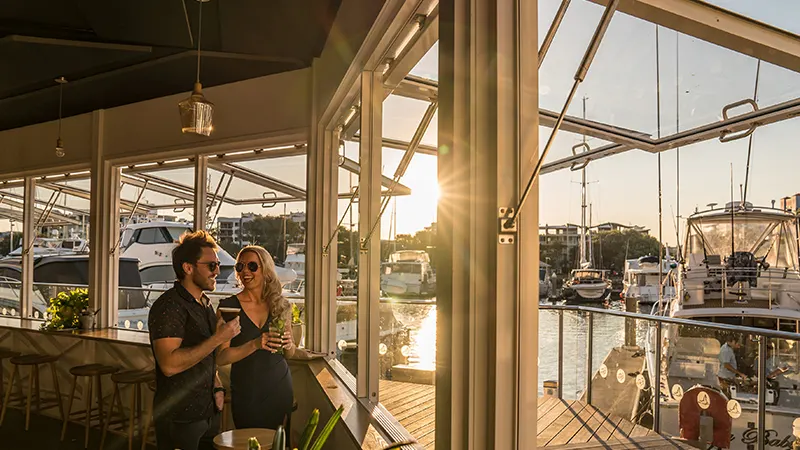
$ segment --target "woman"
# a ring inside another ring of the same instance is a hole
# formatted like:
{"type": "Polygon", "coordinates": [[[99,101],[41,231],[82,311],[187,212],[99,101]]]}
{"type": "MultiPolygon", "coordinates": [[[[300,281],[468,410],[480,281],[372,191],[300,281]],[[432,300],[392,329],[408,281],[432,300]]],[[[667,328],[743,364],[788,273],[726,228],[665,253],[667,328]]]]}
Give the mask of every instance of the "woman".
{"type": "Polygon", "coordinates": [[[291,307],[287,299],[282,296],[282,286],[277,276],[272,256],[261,246],[246,246],[239,252],[235,266],[237,277],[244,288],[242,292],[220,301],[219,307],[240,308],[241,333],[227,343],[218,348],[217,361],[218,365],[232,364],[231,373],[231,399],[234,424],[238,428],[263,428],[276,429],[278,425],[283,425],[285,417],[290,414],[293,402],[293,390],[291,374],[286,359],[296,352],[291,333],[291,307]],[[284,319],[285,326],[282,333],[274,331],[273,319],[284,319]],[[283,354],[277,352],[283,348],[283,354]]]}

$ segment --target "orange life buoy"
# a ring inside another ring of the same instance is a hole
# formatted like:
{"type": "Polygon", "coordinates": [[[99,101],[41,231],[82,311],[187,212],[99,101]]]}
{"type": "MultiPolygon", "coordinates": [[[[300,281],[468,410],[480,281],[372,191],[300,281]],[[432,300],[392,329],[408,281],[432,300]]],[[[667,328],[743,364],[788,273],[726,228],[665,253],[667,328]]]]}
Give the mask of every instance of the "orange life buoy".
{"type": "Polygon", "coordinates": [[[727,404],[728,400],[725,395],[714,389],[700,386],[695,386],[684,393],[679,405],[679,418],[680,434],[682,438],[690,440],[698,440],[700,436],[700,416],[705,415],[713,418],[713,435],[711,444],[722,449],[730,449],[730,443],[732,424],[732,420],[727,411],[727,404]],[[706,394],[701,397],[705,407],[700,406],[698,398],[702,393],[706,394]]]}

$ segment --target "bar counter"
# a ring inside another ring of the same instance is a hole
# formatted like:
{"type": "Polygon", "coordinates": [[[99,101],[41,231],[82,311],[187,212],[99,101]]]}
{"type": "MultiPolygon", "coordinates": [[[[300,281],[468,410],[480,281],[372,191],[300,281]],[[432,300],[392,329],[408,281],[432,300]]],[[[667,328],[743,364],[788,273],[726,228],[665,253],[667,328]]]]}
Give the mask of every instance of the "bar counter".
{"type": "Polygon", "coordinates": [[[115,328],[111,328],[88,331],[80,330],[75,330],[53,331],[41,329],[42,320],[34,320],[9,317],[0,317],[0,330],[19,330],[29,332],[34,332],[62,337],[68,337],[104,341],[123,344],[150,347],[148,332],[134,331],[115,328]]]}
{"type": "MultiPolygon", "coordinates": [[[[8,317],[0,317],[0,347],[25,354],[39,354],[60,355],[60,359],[55,363],[60,394],[66,407],[73,377],[69,372],[70,368],[85,364],[98,363],[117,367],[121,370],[154,370],[154,363],[147,332],[142,332],[110,328],[90,331],[73,330],[57,331],[41,330],[43,321],[8,317]]],[[[40,390],[49,396],[56,391],[49,370],[40,373],[40,390]]],[[[103,397],[108,405],[113,394],[113,385],[107,377],[102,383],[103,397]]],[[[78,406],[83,404],[84,387],[82,383],[77,386],[75,402],[78,406]]],[[[3,364],[4,380],[10,380],[13,367],[7,359],[3,364]]],[[[28,381],[28,368],[23,366],[20,370],[26,389],[28,381]]],[[[49,409],[41,413],[58,419],[58,409],[49,409]]],[[[128,392],[122,392],[124,399],[130,398],[128,392]]],[[[124,407],[128,407],[126,399],[124,407]]]]}

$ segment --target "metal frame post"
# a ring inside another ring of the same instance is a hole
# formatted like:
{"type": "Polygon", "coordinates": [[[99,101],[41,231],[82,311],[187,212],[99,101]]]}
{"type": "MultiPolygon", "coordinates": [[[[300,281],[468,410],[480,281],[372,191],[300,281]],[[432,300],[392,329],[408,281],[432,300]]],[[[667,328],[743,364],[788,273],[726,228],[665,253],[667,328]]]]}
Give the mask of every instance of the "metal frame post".
{"type": "Polygon", "coordinates": [[[22,279],[20,297],[20,309],[19,314],[21,318],[30,318],[32,314],[33,292],[33,262],[34,264],[32,244],[36,236],[35,222],[36,182],[35,178],[30,176],[24,178],[24,195],[22,229],[23,235],[21,244],[23,249],[22,258],[22,279]]]}
{"type": "Polygon", "coordinates": [[[104,110],[93,112],[93,125],[92,158],[89,232],[92,249],[89,255],[89,283],[90,307],[100,311],[98,327],[116,326],[118,322],[119,294],[118,284],[119,276],[119,222],[121,177],[121,169],[106,161],[104,150],[104,110]]]}
{"type": "Polygon", "coordinates": [[[767,357],[767,352],[768,338],[765,336],[759,336],[759,362],[757,370],[758,372],[758,408],[757,413],[758,421],[757,425],[758,433],[758,450],[764,450],[765,446],[766,408],[766,399],[767,357]]]}
{"type": "MultiPolygon", "coordinates": [[[[538,279],[529,275],[538,272],[538,206],[532,205],[519,215],[518,227],[501,227],[503,219],[516,212],[524,181],[529,180],[538,161],[538,140],[537,1],[516,0],[445,0],[440,2],[439,107],[438,173],[442,192],[438,208],[437,277],[437,424],[436,446],[469,450],[536,449],[538,386],[538,279]]],[[[534,184],[529,192],[534,203],[538,200],[538,186],[534,184]]]]}
{"type": "Polygon", "coordinates": [[[558,338],[559,342],[558,353],[558,387],[557,391],[559,400],[563,398],[563,369],[564,347],[563,336],[564,338],[564,313],[563,309],[558,311],[559,316],[558,325],[558,338]]]}
{"type": "Polygon", "coordinates": [[[593,314],[587,311],[587,325],[586,368],[586,403],[591,405],[592,399],[592,377],[593,373],[592,366],[593,342],[593,314]]]}
{"type": "Polygon", "coordinates": [[[655,382],[652,387],[654,391],[654,431],[658,433],[661,429],[660,422],[661,410],[660,406],[661,392],[661,369],[662,353],[661,349],[662,333],[661,323],[656,322],[656,334],[654,350],[655,348],[655,382]]]}
{"type": "MultiPolygon", "coordinates": [[[[321,174],[320,179],[321,217],[320,215],[322,244],[326,243],[328,237],[334,235],[338,228],[338,176],[339,172],[338,163],[339,130],[326,130],[324,134],[322,152],[319,159],[319,163],[321,174]]],[[[338,239],[334,238],[329,244],[327,252],[322,254],[321,264],[321,302],[319,310],[321,315],[320,319],[323,331],[321,345],[323,350],[335,355],[336,344],[337,284],[338,250],[338,239]]]]}
{"type": "Polygon", "coordinates": [[[380,321],[378,313],[380,292],[380,223],[376,223],[380,214],[381,200],[381,180],[383,99],[384,97],[381,73],[376,71],[363,71],[361,77],[361,139],[359,144],[361,170],[359,179],[359,273],[357,309],[358,349],[357,396],[377,403],[379,399],[378,394],[379,373],[378,354],[380,321]],[[377,239],[366,239],[366,235],[374,223],[377,239]]]}
{"type": "Polygon", "coordinates": [[[207,188],[208,166],[208,157],[204,155],[197,155],[195,158],[194,188],[193,225],[195,231],[206,230],[208,217],[207,213],[208,209],[208,195],[207,188]]]}

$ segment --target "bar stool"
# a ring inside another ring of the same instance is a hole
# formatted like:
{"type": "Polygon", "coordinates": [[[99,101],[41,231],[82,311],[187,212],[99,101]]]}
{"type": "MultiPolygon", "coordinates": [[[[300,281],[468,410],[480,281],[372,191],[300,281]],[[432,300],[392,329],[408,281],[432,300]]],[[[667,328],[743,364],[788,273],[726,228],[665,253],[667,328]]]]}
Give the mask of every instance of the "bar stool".
{"type": "Polygon", "coordinates": [[[4,382],[4,378],[3,361],[10,358],[15,357],[20,355],[20,353],[6,349],[0,349],[0,394],[5,392],[4,382]]]}
{"type": "Polygon", "coordinates": [[[114,384],[114,394],[101,439],[100,449],[104,449],[105,438],[112,421],[112,418],[117,401],[119,398],[119,414],[122,419],[113,423],[118,424],[126,421],[123,410],[123,404],[120,392],[120,386],[131,385],[131,412],[128,422],[128,449],[133,450],[134,422],[138,419],[138,425],[137,429],[141,430],[141,386],[151,381],[155,380],[155,372],[151,370],[147,371],[130,370],[112,374],[111,379],[114,384]]]}
{"type": "MultiPolygon", "coordinates": [[[[150,429],[153,419],[154,403],[154,398],[149,402],[145,402],[145,421],[144,430],[142,434],[141,440],[142,440],[141,450],[146,450],[147,440],[149,436],[150,429]]],[[[155,379],[146,383],[149,389],[154,396],[156,387],[155,379]]]]}
{"type": "MultiPolygon", "coordinates": [[[[64,415],[60,390],[58,383],[58,379],[55,367],[55,363],[60,357],[60,355],[31,354],[12,357],[10,361],[14,367],[11,379],[7,388],[0,418],[0,426],[3,423],[8,405],[11,400],[11,393],[14,384],[14,380],[18,378],[21,390],[22,379],[20,375],[19,366],[31,366],[26,406],[26,417],[25,430],[28,431],[30,422],[30,413],[33,393],[35,389],[37,406],[36,410],[37,413],[44,409],[48,409],[57,406],[62,420],[64,419],[64,415]],[[39,365],[49,364],[53,380],[56,398],[52,399],[42,399],[40,394],[39,365]]],[[[21,401],[25,399],[21,396],[15,400],[21,401]]]]}
{"type": "Polygon", "coordinates": [[[93,386],[96,380],[97,389],[96,393],[97,401],[97,417],[99,426],[104,426],[102,390],[102,376],[116,373],[120,370],[115,367],[98,364],[90,364],[72,367],[69,373],[73,375],[72,387],[67,410],[63,422],[61,436],[62,443],[66,433],[68,423],[72,415],[83,415],[85,420],[85,443],[84,447],[88,449],[89,435],[89,430],[93,412],[92,399],[93,386]],[[85,409],[72,414],[72,408],[79,377],[86,377],[84,396],[85,409]]]}

